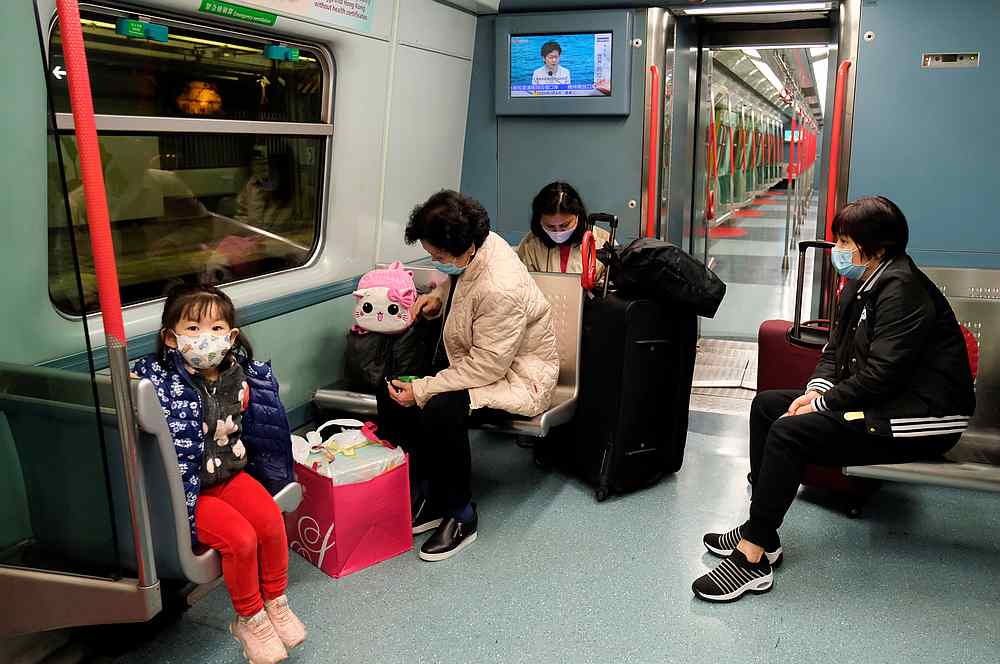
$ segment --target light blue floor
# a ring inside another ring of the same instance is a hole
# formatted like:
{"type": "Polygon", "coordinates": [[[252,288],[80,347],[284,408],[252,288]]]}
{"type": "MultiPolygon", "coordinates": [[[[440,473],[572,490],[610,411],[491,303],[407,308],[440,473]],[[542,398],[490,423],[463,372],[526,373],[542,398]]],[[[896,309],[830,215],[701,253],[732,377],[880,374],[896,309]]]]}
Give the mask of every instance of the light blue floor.
{"type": "Polygon", "coordinates": [[[788,306],[793,289],[787,283],[781,286],[774,286],[728,282],[724,303],[712,319],[701,319],[701,333],[703,337],[756,341],[757,331],[763,321],[773,319],[782,319],[791,320],[792,307],[788,306]]]}
{"type": "MultiPolygon", "coordinates": [[[[651,489],[597,504],[588,487],[559,473],[537,470],[528,453],[503,436],[479,436],[473,444],[474,488],[481,512],[480,540],[458,556],[443,563],[424,563],[410,553],[340,580],[333,580],[293,555],[289,596],[310,630],[310,640],[288,661],[325,663],[468,662],[645,662],[816,662],[997,663],[1000,650],[1000,503],[997,495],[889,484],[875,497],[862,519],[852,520],[801,495],[781,531],[786,557],[771,593],[722,606],[693,600],[689,583],[714,563],[701,546],[701,533],[739,524],[747,510],[745,420],[727,416],[693,414],[683,470],[651,489]]],[[[224,588],[220,588],[121,662],[240,662],[242,654],[224,628],[232,614],[224,588]]]]}
{"type": "MultiPolygon", "coordinates": [[[[765,204],[750,205],[747,209],[765,213],[763,217],[731,217],[726,223],[727,227],[745,230],[746,236],[712,238],[708,239],[707,264],[727,283],[727,294],[713,319],[700,319],[700,332],[702,337],[756,341],[758,329],[763,321],[770,319],[792,320],[794,307],[794,295],[797,261],[794,246],[789,253],[788,269],[782,270],[782,258],[785,254],[785,233],[774,233],[770,239],[751,239],[751,234],[764,229],[785,229],[785,199],[783,190],[781,194],[765,204]]],[[[813,239],[816,232],[817,207],[815,197],[799,230],[797,239],[813,239]]],[[[811,290],[807,270],[805,301],[809,303],[811,290]]]]}

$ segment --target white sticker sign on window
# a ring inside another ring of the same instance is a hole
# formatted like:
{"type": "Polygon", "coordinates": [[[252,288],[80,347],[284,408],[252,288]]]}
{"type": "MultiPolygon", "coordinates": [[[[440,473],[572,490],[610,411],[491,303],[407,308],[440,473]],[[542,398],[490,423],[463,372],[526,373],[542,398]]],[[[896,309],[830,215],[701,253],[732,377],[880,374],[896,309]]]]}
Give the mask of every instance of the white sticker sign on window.
{"type": "Polygon", "coordinates": [[[250,0],[249,4],[290,16],[299,16],[317,21],[327,25],[343,27],[365,32],[370,32],[375,9],[376,0],[250,0]]]}

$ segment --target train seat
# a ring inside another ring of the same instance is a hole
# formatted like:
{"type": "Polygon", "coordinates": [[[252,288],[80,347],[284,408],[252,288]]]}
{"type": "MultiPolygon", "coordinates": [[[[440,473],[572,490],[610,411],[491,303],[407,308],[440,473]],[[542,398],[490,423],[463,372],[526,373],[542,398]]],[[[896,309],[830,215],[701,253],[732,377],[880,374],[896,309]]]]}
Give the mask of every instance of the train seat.
{"type": "MultiPolygon", "coordinates": [[[[939,462],[920,462],[847,467],[843,469],[844,475],[892,481],[934,485],[955,488],[1000,492],[1000,429],[996,425],[994,408],[984,408],[981,404],[958,445],[946,454],[947,459],[939,462]]],[[[962,324],[962,330],[965,337],[973,378],[978,379],[980,398],[993,392],[996,378],[989,370],[986,377],[977,376],[982,365],[980,346],[975,335],[962,324]]],[[[956,302],[959,313],[968,304],[956,302]]]]}
{"type": "MultiPolygon", "coordinates": [[[[560,363],[559,379],[550,408],[537,416],[530,418],[512,416],[508,419],[473,422],[476,429],[534,437],[544,437],[556,426],[569,422],[575,413],[579,389],[578,375],[584,294],[577,275],[554,273],[532,273],[533,278],[551,305],[553,325],[557,340],[560,363]]],[[[317,390],[314,395],[314,403],[321,408],[367,416],[377,415],[376,397],[372,394],[358,392],[335,385],[317,390]]],[[[428,268],[412,268],[418,290],[426,292],[435,277],[436,270],[428,268]]]]}
{"type": "MultiPolygon", "coordinates": [[[[185,579],[198,584],[210,583],[221,575],[221,559],[216,551],[203,546],[193,551],[188,522],[185,496],[177,463],[174,445],[153,384],[148,380],[137,381],[134,394],[141,439],[139,448],[140,460],[144,472],[158,575],[165,578],[185,579]]],[[[273,497],[283,512],[293,511],[302,500],[302,486],[294,481],[273,497]]]]}
{"type": "Polygon", "coordinates": [[[943,461],[945,462],[920,462],[897,464],[885,464],[869,466],[854,466],[844,468],[844,473],[849,476],[861,477],[891,481],[933,485],[954,488],[1000,492],[1000,466],[980,463],[943,461]]]}
{"type": "Polygon", "coordinates": [[[923,462],[846,467],[843,472],[847,475],[891,481],[924,484],[956,488],[996,492],[1000,492],[1000,429],[973,426],[963,434],[960,444],[961,450],[957,447],[946,455],[951,459],[938,462],[923,462]]]}
{"type": "MultiPolygon", "coordinates": [[[[128,491],[125,484],[120,438],[109,375],[96,375],[96,388],[100,406],[100,432],[95,425],[94,386],[89,373],[0,363],[0,438],[4,438],[5,458],[12,456],[20,482],[25,486],[30,533],[20,535],[35,542],[37,547],[76,569],[136,571],[128,491]]],[[[162,578],[188,580],[202,585],[221,576],[221,561],[214,549],[192,551],[185,499],[172,439],[151,381],[131,381],[140,436],[137,453],[145,484],[157,574],[162,578]]],[[[274,497],[284,512],[295,509],[302,498],[301,485],[292,482],[274,497]]]]}

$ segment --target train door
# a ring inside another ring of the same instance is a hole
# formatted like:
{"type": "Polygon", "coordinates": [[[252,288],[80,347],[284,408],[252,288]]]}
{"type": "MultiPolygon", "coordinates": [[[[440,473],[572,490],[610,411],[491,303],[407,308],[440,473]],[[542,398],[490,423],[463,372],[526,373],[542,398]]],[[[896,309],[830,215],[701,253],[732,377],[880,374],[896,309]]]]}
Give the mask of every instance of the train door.
{"type": "MultiPolygon", "coordinates": [[[[771,318],[791,319],[795,300],[797,241],[815,239],[826,231],[818,228],[819,148],[826,123],[828,68],[837,55],[831,15],[826,10],[814,12],[706,17],[699,21],[699,59],[696,98],[691,250],[727,283],[727,296],[715,318],[702,320],[701,334],[705,338],[755,342],[760,323],[771,318]]],[[[813,256],[806,262],[804,302],[811,303],[813,256]]]]}
{"type": "MultiPolygon", "coordinates": [[[[0,365],[0,592],[12,608],[0,623],[0,639],[78,625],[146,621],[160,610],[161,600],[155,569],[150,560],[148,530],[134,529],[130,514],[139,525],[146,525],[145,499],[125,477],[137,467],[126,454],[117,423],[114,389],[106,372],[94,371],[100,360],[91,348],[87,316],[73,317],[74,333],[63,341],[88,348],[83,358],[71,356],[48,367],[35,366],[32,314],[57,301],[84,312],[86,304],[85,288],[94,274],[81,271],[81,232],[72,222],[65,142],[58,144],[54,115],[50,115],[48,138],[48,185],[51,189],[47,245],[35,241],[36,226],[11,220],[6,223],[11,246],[21,253],[5,262],[8,278],[38,262],[44,265],[47,259],[32,252],[48,249],[61,260],[49,260],[50,290],[4,291],[3,308],[10,312],[26,312],[26,316],[11,315],[4,330],[5,355],[0,365]]],[[[35,642],[41,647],[59,645],[69,637],[63,632],[35,642]]]]}

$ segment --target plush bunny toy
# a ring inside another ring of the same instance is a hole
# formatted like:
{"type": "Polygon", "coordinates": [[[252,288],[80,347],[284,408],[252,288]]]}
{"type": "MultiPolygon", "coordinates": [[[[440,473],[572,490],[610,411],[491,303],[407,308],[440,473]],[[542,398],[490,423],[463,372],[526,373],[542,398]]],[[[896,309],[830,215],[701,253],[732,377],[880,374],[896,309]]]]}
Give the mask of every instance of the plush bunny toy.
{"type": "Polygon", "coordinates": [[[376,269],[365,274],[360,280],[358,289],[353,294],[356,299],[356,303],[353,314],[356,319],[351,331],[362,334],[373,332],[388,334],[399,334],[406,331],[412,324],[410,309],[416,299],[417,293],[411,272],[404,269],[398,260],[385,269],[376,269]]]}

